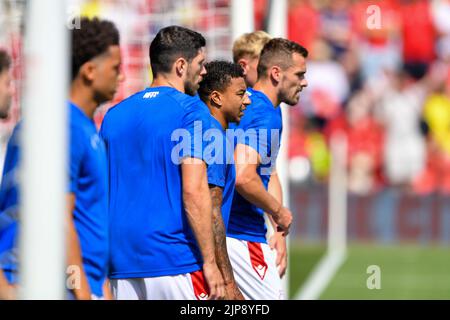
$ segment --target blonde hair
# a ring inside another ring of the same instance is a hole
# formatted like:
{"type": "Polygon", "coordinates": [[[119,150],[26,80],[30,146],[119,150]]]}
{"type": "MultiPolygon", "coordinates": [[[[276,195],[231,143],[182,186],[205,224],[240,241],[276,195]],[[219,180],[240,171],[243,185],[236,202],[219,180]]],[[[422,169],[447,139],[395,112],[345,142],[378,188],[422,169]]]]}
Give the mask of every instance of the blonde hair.
{"type": "Polygon", "coordinates": [[[246,56],[248,56],[251,58],[258,58],[265,44],[271,40],[271,36],[267,33],[263,31],[259,30],[251,33],[246,33],[242,35],[234,42],[232,51],[233,53],[233,59],[235,63],[246,56]]]}

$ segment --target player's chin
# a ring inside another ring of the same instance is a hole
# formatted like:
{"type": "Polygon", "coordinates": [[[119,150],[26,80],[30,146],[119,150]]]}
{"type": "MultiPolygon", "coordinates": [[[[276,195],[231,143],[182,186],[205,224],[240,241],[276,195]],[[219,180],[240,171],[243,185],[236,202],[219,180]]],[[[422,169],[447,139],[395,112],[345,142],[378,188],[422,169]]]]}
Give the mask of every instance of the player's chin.
{"type": "Polygon", "coordinates": [[[244,114],[241,112],[240,114],[235,116],[233,120],[233,122],[237,123],[238,124],[239,124],[244,114]]]}
{"type": "Polygon", "coordinates": [[[112,91],[114,92],[110,92],[107,96],[106,94],[105,100],[107,101],[109,101],[113,100],[116,93],[116,91],[112,91]]]}
{"type": "Polygon", "coordinates": [[[299,101],[300,97],[300,92],[297,92],[288,104],[294,106],[292,105],[296,105],[299,101]]]}
{"type": "Polygon", "coordinates": [[[294,106],[298,103],[299,99],[298,97],[296,98],[292,98],[288,100],[284,101],[287,105],[294,106]]]}
{"type": "Polygon", "coordinates": [[[193,93],[195,93],[193,95],[197,94],[198,89],[199,91],[200,86],[200,82],[196,83],[196,84],[192,86],[191,91],[193,93]]]}

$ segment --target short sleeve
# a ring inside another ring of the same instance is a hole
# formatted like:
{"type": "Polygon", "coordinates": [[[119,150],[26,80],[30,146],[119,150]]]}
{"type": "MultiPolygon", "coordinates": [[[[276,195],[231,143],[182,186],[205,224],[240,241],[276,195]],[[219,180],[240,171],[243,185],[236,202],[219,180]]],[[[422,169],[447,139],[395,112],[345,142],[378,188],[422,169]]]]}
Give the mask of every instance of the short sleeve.
{"type": "Polygon", "coordinates": [[[74,193],[77,191],[77,184],[78,178],[80,173],[82,160],[85,152],[85,146],[82,139],[83,133],[78,129],[72,125],[70,132],[70,147],[69,170],[69,192],[74,193]]]}
{"type": "Polygon", "coordinates": [[[236,138],[236,143],[246,145],[252,148],[256,151],[263,157],[264,157],[270,154],[272,126],[270,122],[270,118],[266,117],[260,113],[254,113],[248,115],[247,120],[245,114],[235,132],[236,138]]]}
{"type": "Polygon", "coordinates": [[[207,170],[208,184],[218,186],[223,188],[225,187],[226,175],[226,165],[224,164],[219,164],[213,163],[208,166],[207,170]]]}
{"type": "Polygon", "coordinates": [[[204,160],[204,152],[206,148],[208,143],[203,137],[203,133],[211,127],[210,115],[206,109],[205,111],[206,106],[201,105],[200,101],[188,105],[185,109],[185,113],[182,120],[182,129],[186,130],[189,138],[189,142],[186,148],[182,149],[181,158],[190,157],[196,158],[204,160]]]}

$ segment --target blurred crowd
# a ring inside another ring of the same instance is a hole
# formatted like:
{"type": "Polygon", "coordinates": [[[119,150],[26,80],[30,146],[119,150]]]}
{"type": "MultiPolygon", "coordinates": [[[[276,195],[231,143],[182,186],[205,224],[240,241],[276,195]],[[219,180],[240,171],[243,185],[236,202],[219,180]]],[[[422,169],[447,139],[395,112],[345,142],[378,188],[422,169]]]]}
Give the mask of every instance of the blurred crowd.
{"type": "MultiPolygon", "coordinates": [[[[291,172],[303,172],[293,176],[295,182],[327,182],[330,166],[330,140],[334,133],[343,133],[348,141],[347,164],[349,190],[357,194],[368,194],[390,185],[419,194],[441,193],[450,195],[450,0],[389,0],[367,1],[335,0],[331,1],[313,0],[291,0],[289,4],[289,38],[306,46],[310,51],[307,75],[309,86],[304,92],[298,107],[291,109],[291,138],[290,146],[291,172]]],[[[265,0],[255,0],[263,8],[265,0]]]]}
{"type": "MultiPolygon", "coordinates": [[[[303,91],[298,107],[290,109],[291,120],[289,157],[291,178],[294,183],[327,183],[330,169],[330,141],[334,133],[341,132],[347,137],[348,145],[347,165],[349,190],[358,194],[368,194],[389,186],[399,187],[420,194],[439,193],[450,194],[450,0],[288,0],[288,38],[298,42],[310,50],[307,77],[310,86],[303,91]]],[[[98,15],[116,22],[121,32],[124,54],[124,71],[126,78],[116,98],[116,102],[148,85],[151,80],[147,48],[156,31],[168,24],[181,24],[199,31],[208,38],[208,54],[210,58],[231,59],[230,0],[71,0],[75,13],[90,16],[98,15]]],[[[267,25],[269,0],[255,0],[255,29],[264,29],[267,25]]],[[[10,44],[14,62],[20,58],[21,42],[17,28],[10,32],[11,38],[1,42],[10,44]]],[[[104,106],[96,116],[97,125],[101,121],[108,106],[104,106]]],[[[18,120],[17,94],[11,124],[18,120]]],[[[22,70],[13,62],[15,78],[20,80],[22,70]]],[[[0,15],[0,22],[11,28],[15,24],[0,15]]],[[[1,125],[0,131],[8,131],[12,125],[1,125]]],[[[22,0],[8,1],[20,5],[22,0]]],[[[14,13],[14,7],[4,8],[14,13]]]]}

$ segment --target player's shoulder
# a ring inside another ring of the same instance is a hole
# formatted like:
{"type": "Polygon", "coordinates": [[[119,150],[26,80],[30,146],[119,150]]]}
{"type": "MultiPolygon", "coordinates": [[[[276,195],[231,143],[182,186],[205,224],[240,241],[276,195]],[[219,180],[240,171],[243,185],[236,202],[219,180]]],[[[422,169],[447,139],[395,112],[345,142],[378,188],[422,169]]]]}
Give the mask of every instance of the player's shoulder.
{"type": "Polygon", "coordinates": [[[71,133],[74,132],[73,134],[81,132],[86,132],[91,133],[92,131],[96,131],[95,126],[92,120],[88,118],[88,117],[80,107],[71,102],[69,102],[69,124],[70,122],[71,133]]]}
{"type": "Polygon", "coordinates": [[[208,108],[206,104],[197,96],[188,96],[188,97],[184,102],[182,105],[183,109],[185,112],[185,116],[189,118],[194,117],[199,120],[202,120],[204,124],[208,124],[208,126],[211,126],[211,121],[212,117],[208,108]]]}
{"type": "Polygon", "coordinates": [[[244,116],[247,114],[251,115],[254,117],[263,117],[266,113],[268,105],[268,100],[266,96],[262,92],[255,90],[252,88],[248,88],[247,91],[250,100],[250,104],[247,106],[245,111],[244,112],[244,116]]]}
{"type": "Polygon", "coordinates": [[[202,101],[198,95],[192,96],[186,94],[182,94],[182,96],[177,95],[177,96],[173,97],[179,99],[180,103],[180,104],[185,111],[190,112],[195,112],[203,114],[209,114],[209,112],[208,108],[204,102],[202,101]]]}
{"type": "Polygon", "coordinates": [[[268,125],[270,121],[269,116],[267,110],[267,102],[261,95],[262,93],[251,88],[248,88],[247,92],[251,101],[251,102],[246,108],[239,124],[235,128],[237,129],[256,128],[269,126],[268,125]]]}
{"type": "Polygon", "coordinates": [[[130,105],[133,105],[141,103],[148,89],[146,89],[135,93],[119,102],[111,107],[105,114],[105,118],[108,118],[115,114],[120,113],[120,111],[130,105]]]}

